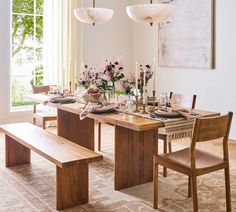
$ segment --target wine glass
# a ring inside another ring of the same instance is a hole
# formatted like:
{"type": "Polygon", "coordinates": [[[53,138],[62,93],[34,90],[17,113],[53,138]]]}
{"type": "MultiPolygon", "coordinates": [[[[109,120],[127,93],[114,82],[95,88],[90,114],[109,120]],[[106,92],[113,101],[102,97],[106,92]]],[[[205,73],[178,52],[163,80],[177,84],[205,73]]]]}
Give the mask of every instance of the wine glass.
{"type": "Polygon", "coordinates": [[[168,94],[166,93],[161,93],[160,96],[160,106],[161,108],[165,108],[166,106],[167,101],[168,103],[168,94]]]}
{"type": "Polygon", "coordinates": [[[128,101],[128,97],[125,95],[119,95],[118,98],[118,107],[122,110],[123,116],[125,111],[125,110],[127,106],[128,101]]]}

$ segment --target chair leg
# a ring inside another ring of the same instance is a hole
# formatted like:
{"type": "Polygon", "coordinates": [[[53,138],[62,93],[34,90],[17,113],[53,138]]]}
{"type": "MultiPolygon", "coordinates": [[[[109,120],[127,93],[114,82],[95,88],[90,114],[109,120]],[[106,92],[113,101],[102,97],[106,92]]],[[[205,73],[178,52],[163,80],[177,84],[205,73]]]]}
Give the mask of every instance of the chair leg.
{"type": "MultiPolygon", "coordinates": [[[[166,140],[162,140],[164,141],[163,148],[163,153],[167,153],[167,141],[166,140]]],[[[167,168],[163,166],[163,177],[167,177],[167,168]]]]}
{"type": "Polygon", "coordinates": [[[37,119],[33,118],[33,124],[36,125],[36,120],[37,119]]]}
{"type": "Polygon", "coordinates": [[[226,204],[227,212],[231,212],[231,198],[230,183],[230,178],[229,167],[224,169],[225,175],[225,181],[226,197],[226,204]]]}
{"type": "Polygon", "coordinates": [[[101,151],[101,124],[102,123],[98,122],[98,151],[101,151]]]}
{"type": "Polygon", "coordinates": [[[169,152],[170,154],[172,151],[172,143],[170,142],[168,142],[169,152]]]}
{"type": "Polygon", "coordinates": [[[193,206],[193,210],[194,212],[198,212],[198,203],[197,188],[197,179],[196,175],[194,175],[191,177],[192,191],[192,196],[193,206]]]}
{"type": "Polygon", "coordinates": [[[45,129],[46,129],[46,121],[44,119],[42,122],[42,128],[45,129]]]}
{"type": "Polygon", "coordinates": [[[192,197],[192,187],[191,176],[188,176],[188,196],[189,198],[192,197]]]}
{"type": "Polygon", "coordinates": [[[158,207],[158,163],[157,165],[155,157],[154,155],[153,164],[153,175],[154,183],[153,181],[154,185],[154,195],[153,208],[157,209],[158,207]]]}

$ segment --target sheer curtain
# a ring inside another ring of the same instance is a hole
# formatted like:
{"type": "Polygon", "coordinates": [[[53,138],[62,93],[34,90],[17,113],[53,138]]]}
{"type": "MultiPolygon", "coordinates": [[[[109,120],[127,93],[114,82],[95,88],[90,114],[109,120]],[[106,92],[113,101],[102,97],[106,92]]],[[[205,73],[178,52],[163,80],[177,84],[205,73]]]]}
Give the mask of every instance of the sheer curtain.
{"type": "Polygon", "coordinates": [[[80,0],[44,0],[44,84],[59,84],[65,87],[69,87],[69,82],[72,82],[72,86],[74,86],[76,79],[76,74],[81,65],[82,45],[82,25],[78,22],[74,16],[74,9],[82,6],[81,5],[80,0]]]}

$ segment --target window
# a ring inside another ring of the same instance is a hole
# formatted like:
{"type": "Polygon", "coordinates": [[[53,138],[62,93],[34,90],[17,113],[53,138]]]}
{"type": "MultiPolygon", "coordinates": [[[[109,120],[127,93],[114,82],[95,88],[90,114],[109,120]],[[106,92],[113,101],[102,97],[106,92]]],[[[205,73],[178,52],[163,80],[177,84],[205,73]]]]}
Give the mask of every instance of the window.
{"type": "Polygon", "coordinates": [[[24,95],[32,91],[32,85],[43,85],[43,6],[44,0],[12,0],[12,23],[11,32],[12,36],[11,43],[11,97],[11,105],[13,109],[17,108],[31,104],[31,103],[24,99],[24,95]]]}

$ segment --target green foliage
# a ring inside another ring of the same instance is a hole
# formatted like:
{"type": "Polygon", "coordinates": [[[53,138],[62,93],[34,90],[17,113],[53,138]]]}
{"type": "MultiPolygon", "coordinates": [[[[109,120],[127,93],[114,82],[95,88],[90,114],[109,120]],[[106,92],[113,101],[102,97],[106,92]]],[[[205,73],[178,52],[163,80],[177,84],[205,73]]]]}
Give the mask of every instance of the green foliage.
{"type": "MultiPolygon", "coordinates": [[[[13,12],[12,19],[12,41],[13,45],[12,56],[16,61],[20,61],[22,63],[26,62],[26,61],[22,61],[22,55],[27,54],[27,63],[28,62],[32,62],[34,59],[38,62],[42,60],[42,49],[41,47],[43,43],[43,8],[44,0],[12,0],[12,8],[13,12]],[[36,36],[36,46],[40,47],[36,49],[36,58],[34,58],[34,36],[36,36]],[[34,15],[35,3],[36,5],[36,24],[34,21],[34,15]],[[26,50],[28,52],[22,52],[22,50],[26,50]]],[[[24,100],[24,95],[30,92],[30,88],[27,88],[27,85],[21,84],[15,80],[12,84],[12,106],[16,106],[31,105],[32,103],[24,100]]],[[[41,65],[36,67],[35,72],[35,76],[33,69],[32,74],[36,78],[30,81],[31,85],[43,85],[43,66],[41,65]]]]}
{"type": "Polygon", "coordinates": [[[24,95],[26,94],[30,92],[30,91],[26,89],[27,88],[15,80],[12,84],[12,106],[27,105],[25,104],[29,105],[30,103],[26,101],[25,102],[24,95]]]}
{"type": "Polygon", "coordinates": [[[41,65],[39,66],[37,66],[35,72],[35,81],[34,78],[34,69],[32,72],[33,79],[30,81],[30,83],[32,86],[36,86],[43,85],[43,66],[41,65]]]}
{"type": "MultiPolygon", "coordinates": [[[[25,47],[25,42],[28,38],[29,39],[33,41],[34,33],[34,16],[33,18],[34,10],[34,0],[13,0],[13,13],[21,13],[19,14],[14,14],[12,17],[12,29],[13,27],[12,34],[12,38],[13,44],[18,44],[18,46],[17,47],[13,49],[12,57],[13,55],[13,57],[23,49],[29,49],[29,47],[25,47]],[[22,12],[23,13],[28,15],[21,15],[22,12]]],[[[41,16],[37,16],[36,19],[36,37],[38,44],[42,44],[43,38],[43,17],[41,16]]],[[[36,11],[42,15],[43,13],[43,0],[37,0],[36,3],[36,11]]]]}

